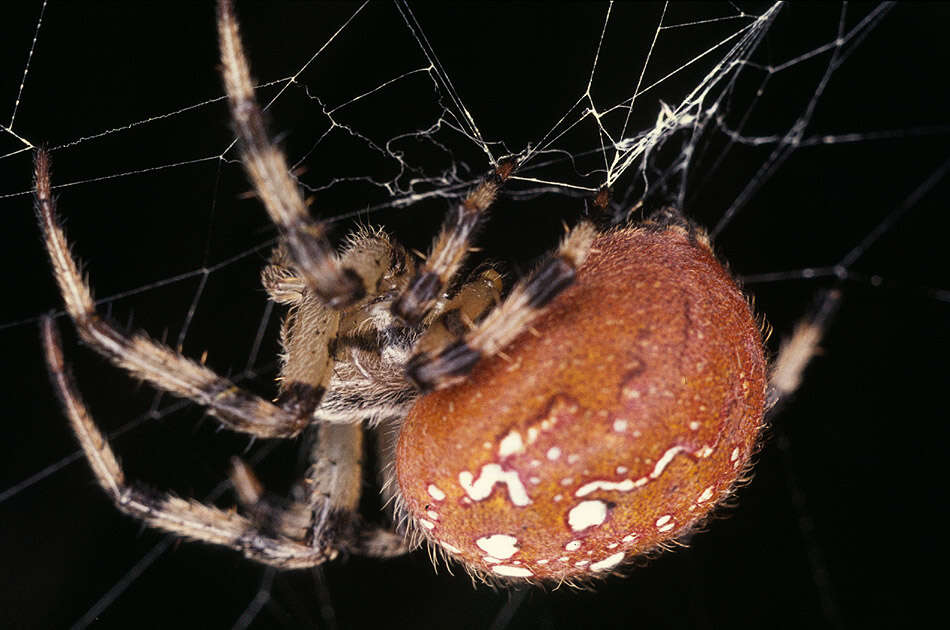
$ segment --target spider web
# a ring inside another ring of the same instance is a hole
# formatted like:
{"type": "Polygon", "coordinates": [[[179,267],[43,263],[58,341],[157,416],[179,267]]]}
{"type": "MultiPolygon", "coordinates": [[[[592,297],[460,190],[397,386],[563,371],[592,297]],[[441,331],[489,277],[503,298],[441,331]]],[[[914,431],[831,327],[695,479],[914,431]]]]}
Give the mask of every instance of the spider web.
{"type": "MultiPolygon", "coordinates": [[[[762,625],[861,626],[921,609],[928,599],[922,585],[904,581],[910,559],[926,550],[914,515],[919,498],[938,493],[924,464],[940,440],[929,425],[947,369],[947,268],[940,255],[948,186],[948,95],[940,77],[947,6],[788,6],[746,3],[649,5],[328,5],[238,9],[260,98],[316,213],[331,220],[340,237],[358,221],[383,224],[410,247],[425,250],[448,204],[462,195],[502,156],[517,155],[522,165],[493,211],[473,265],[491,259],[514,279],[547,251],[602,185],[611,185],[616,217],[673,202],[714,234],[718,249],[755,298],[756,307],[774,329],[773,351],[822,289],[839,286],[845,299],[799,395],[778,416],[752,482],[738,494],[738,506],[691,541],[690,550],[664,556],[591,592],[495,592],[431,569],[424,553],[389,562],[351,558],[312,572],[281,574],[249,564],[233,552],[177,542],[118,515],[92,480],[46,383],[36,332],[37,317],[60,306],[29,207],[31,149],[44,143],[52,152],[54,181],[75,251],[86,262],[101,310],[165,339],[265,396],[273,392],[278,314],[266,304],[256,276],[275,234],[247,185],[234,149],[217,69],[212,8],[48,5],[37,1],[3,14],[0,84],[0,198],[6,223],[1,238],[6,287],[0,330],[5,348],[7,416],[0,495],[2,550],[10,579],[0,606],[7,627],[169,627],[374,627],[384,624],[478,628],[762,625]],[[926,409],[910,419],[909,398],[926,409]],[[901,557],[880,557],[897,543],[901,557]]],[[[295,445],[263,444],[220,431],[194,406],[137,386],[66,335],[67,352],[91,411],[110,434],[131,479],[230,505],[224,476],[230,454],[247,456],[276,490],[286,489],[298,459],[295,445]]]]}

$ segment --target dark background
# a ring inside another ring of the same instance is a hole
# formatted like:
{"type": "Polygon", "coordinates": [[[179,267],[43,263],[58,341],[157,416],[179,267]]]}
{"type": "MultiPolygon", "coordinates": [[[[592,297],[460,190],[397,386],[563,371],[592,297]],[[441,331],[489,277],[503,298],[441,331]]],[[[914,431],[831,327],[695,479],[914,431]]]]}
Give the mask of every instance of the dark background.
{"type": "MultiPolygon", "coordinates": [[[[574,628],[579,627],[893,627],[941,606],[942,586],[921,574],[943,547],[948,327],[946,244],[948,177],[942,177],[848,271],[842,306],[800,392],[775,418],[753,480],[728,509],[688,546],[586,591],[495,591],[431,567],[424,551],[390,562],[351,558],[312,572],[272,576],[231,551],[175,542],[118,514],[93,482],[47,384],[36,332],[36,317],[60,306],[30,210],[30,154],[8,129],[0,133],[0,252],[4,288],[0,316],[4,430],[0,450],[0,626],[53,629],[75,624],[111,589],[119,588],[92,628],[232,627],[266,579],[271,598],[252,627],[574,628]]],[[[55,183],[80,183],[59,189],[61,213],[107,311],[177,345],[194,357],[207,350],[211,367],[241,376],[266,307],[256,276],[274,233],[248,189],[233,152],[218,160],[231,135],[219,85],[211,5],[52,3],[46,11],[12,132],[52,147],[55,183]],[[68,143],[140,121],[148,122],[63,148],[68,143]],[[192,276],[160,286],[155,283],[189,272],[192,276]],[[152,118],[201,103],[169,118],[152,118]]],[[[807,279],[800,270],[836,264],[947,160],[947,4],[904,4],[893,9],[834,73],[805,136],[862,132],[858,142],[799,149],[759,187],[715,243],[776,331],[769,343],[772,350],[832,278],[807,279]],[[789,279],[752,282],[759,274],[788,270],[789,279]],[[886,140],[867,137],[881,130],[902,130],[886,140]]],[[[412,7],[448,75],[484,134],[516,150],[538,141],[584,90],[605,6],[469,5],[412,7]]],[[[393,177],[393,164],[339,133],[314,146],[327,124],[316,96],[329,108],[425,62],[393,6],[371,5],[276,104],[271,120],[325,217],[384,206],[388,195],[363,181],[324,188],[334,177],[393,177]]],[[[248,449],[248,439],[219,431],[193,404],[173,413],[176,401],[137,384],[83,348],[61,318],[69,358],[91,410],[109,431],[134,423],[113,442],[131,477],[202,498],[225,476],[228,456],[248,449]]],[[[300,67],[354,11],[349,5],[238,5],[254,72],[262,83],[288,77],[300,67]]],[[[498,203],[481,244],[514,278],[556,240],[561,224],[584,212],[584,198],[566,191],[530,195],[535,186],[516,183],[498,203]]],[[[688,172],[686,212],[704,225],[714,225],[775,147],[736,147],[725,154],[722,139],[709,138],[707,161],[688,172]]],[[[662,8],[616,5],[593,96],[602,105],[630,95],[662,8]]],[[[339,113],[341,121],[382,139],[432,123],[438,110],[430,83],[420,74],[339,113]]],[[[829,61],[825,54],[772,77],[746,131],[748,135],[782,134],[807,103],[829,61]]],[[[755,57],[760,62],[788,60],[834,39],[838,6],[785,6],[755,57]]],[[[3,11],[0,29],[0,124],[8,125],[41,3],[31,1],[3,11]]],[[[464,182],[489,167],[473,144],[449,135],[448,152],[429,141],[400,144],[408,162],[430,176],[455,163],[464,182]]],[[[424,250],[447,204],[438,200],[370,212],[364,219],[385,224],[409,245],[424,250]]],[[[728,23],[674,33],[655,53],[654,81],[736,28],[728,23]]],[[[648,128],[659,112],[658,98],[674,104],[703,73],[689,70],[643,96],[630,127],[648,128]]],[[[271,395],[277,313],[269,321],[248,388],[271,395]]],[[[259,466],[278,489],[293,471],[297,451],[280,446],[259,466]]],[[[668,24],[728,15],[729,6],[676,5],[668,24]]],[[[748,110],[762,74],[751,74],[728,103],[733,123],[748,110]]],[[[598,147],[597,132],[585,126],[561,145],[575,152],[598,147]]],[[[532,174],[596,187],[599,182],[555,165],[532,174]]],[[[632,169],[617,185],[618,197],[638,195],[632,169]]],[[[853,6],[846,13],[846,31],[868,14],[868,6],[853,6]]]]}

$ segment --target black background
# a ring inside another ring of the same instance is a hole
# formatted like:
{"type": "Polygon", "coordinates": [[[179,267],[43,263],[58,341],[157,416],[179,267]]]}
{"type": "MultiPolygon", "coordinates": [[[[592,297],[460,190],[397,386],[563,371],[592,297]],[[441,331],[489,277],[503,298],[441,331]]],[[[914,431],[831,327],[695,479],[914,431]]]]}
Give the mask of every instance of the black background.
{"type": "MultiPolygon", "coordinates": [[[[945,176],[850,269],[842,307],[800,392],[777,417],[752,482],[738,494],[737,504],[683,549],[589,590],[497,592],[432,568],[424,552],[389,562],[352,558],[326,566],[321,577],[308,572],[279,575],[254,627],[385,627],[556,628],[593,627],[885,627],[908,622],[941,605],[941,584],[919,573],[943,547],[948,317],[945,231],[949,180],[945,176]]],[[[107,304],[116,318],[176,342],[200,283],[199,275],[158,288],[151,284],[265,245],[274,236],[231,154],[217,160],[231,138],[222,101],[62,148],[65,143],[220,97],[213,12],[209,5],[54,3],[47,8],[13,131],[30,141],[52,146],[56,183],[92,181],[58,190],[70,234],[101,298],[146,286],[148,290],[107,304]],[[188,160],[196,163],[121,177],[105,177],[188,160]]],[[[92,481],[49,389],[39,353],[35,318],[61,304],[48,272],[30,208],[30,153],[7,131],[0,134],[0,252],[2,268],[3,430],[0,446],[1,493],[71,455],[62,468],[0,501],[0,626],[56,628],[72,625],[165,538],[118,514],[92,481]]],[[[898,129],[898,137],[800,149],[761,185],[716,245],[740,277],[835,264],[947,160],[947,4],[906,4],[894,8],[833,75],[805,136],[898,129]]],[[[605,6],[422,5],[413,9],[456,88],[485,135],[517,150],[541,137],[584,89],[605,6]]],[[[253,598],[265,572],[229,551],[176,542],[102,612],[92,628],[230,627],[253,598]]],[[[326,120],[300,85],[332,106],[424,62],[394,7],[371,5],[277,103],[270,117],[294,161],[310,151],[326,120]]],[[[248,439],[221,432],[192,405],[127,431],[113,443],[132,477],[202,498],[224,477],[228,455],[244,451],[248,439]]],[[[265,247],[209,275],[184,341],[186,355],[209,353],[209,364],[222,372],[241,373],[266,305],[256,274],[267,253],[265,247]]],[[[239,10],[255,75],[264,83],[296,72],[354,10],[348,5],[240,5],[239,10]]],[[[556,240],[562,222],[583,212],[584,198],[563,192],[499,202],[481,243],[514,277],[556,240]]],[[[140,386],[76,344],[73,332],[59,320],[84,395],[101,424],[110,429],[176,402],[140,386]]],[[[661,7],[617,5],[594,97],[602,104],[630,95],[661,7]]],[[[690,172],[686,212],[706,226],[714,224],[775,147],[731,150],[701,190],[702,168],[690,172]]],[[[784,8],[756,58],[781,62],[834,39],[839,7],[795,4],[784,8]]],[[[772,79],[747,133],[782,134],[810,97],[829,59],[822,55],[772,79]]],[[[38,1],[1,14],[0,123],[7,126],[34,31],[38,1]]],[[[792,275],[791,280],[748,283],[757,308],[775,329],[770,349],[808,309],[814,292],[835,282],[792,275]]],[[[372,132],[418,116],[431,123],[435,97],[422,79],[403,92],[378,94],[348,111],[355,128],[372,132]]],[[[335,177],[390,172],[355,143],[326,141],[304,160],[303,183],[319,188],[335,177]]],[[[387,224],[407,244],[424,249],[446,205],[440,200],[372,213],[366,220],[387,224]]],[[[656,79],[735,29],[686,29],[656,53],[656,79]]],[[[385,197],[363,182],[317,193],[316,207],[325,216],[371,208],[385,197]]],[[[657,116],[659,97],[673,104],[700,75],[685,73],[644,98],[632,128],[647,128],[657,116]]],[[[250,388],[270,396],[276,319],[272,316],[250,388]]],[[[451,146],[463,179],[486,171],[489,163],[466,141],[451,146]]],[[[297,459],[293,447],[278,448],[260,468],[279,485],[297,459]]],[[[675,6],[669,23],[729,14],[729,7],[675,6]]],[[[446,155],[422,145],[408,159],[432,172],[445,166],[446,155]]],[[[735,114],[749,110],[748,85],[730,103],[735,114]]],[[[597,135],[588,128],[572,150],[596,148],[597,135]]],[[[870,11],[859,5],[846,13],[848,29],[870,11]]],[[[555,169],[541,174],[597,186],[596,178],[563,178],[555,169]]],[[[632,185],[632,170],[617,190],[632,185]]]]}

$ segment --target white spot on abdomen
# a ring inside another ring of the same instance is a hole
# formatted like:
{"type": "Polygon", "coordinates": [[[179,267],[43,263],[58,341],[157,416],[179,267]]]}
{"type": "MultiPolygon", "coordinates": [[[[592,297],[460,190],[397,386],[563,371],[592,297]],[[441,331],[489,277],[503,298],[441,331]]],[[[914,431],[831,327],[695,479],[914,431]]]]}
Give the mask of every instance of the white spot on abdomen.
{"type": "Polygon", "coordinates": [[[509,558],[516,553],[519,549],[516,545],[518,541],[515,537],[503,534],[495,534],[490,536],[479,538],[476,542],[477,546],[493,557],[503,559],[509,558]]]}
{"type": "Polygon", "coordinates": [[[461,553],[460,549],[446,542],[443,541],[439,544],[448,551],[452,553],[457,554],[461,553]]]}
{"type": "Polygon", "coordinates": [[[650,477],[654,479],[658,478],[673,459],[678,453],[686,451],[687,449],[681,446],[675,446],[668,449],[660,458],[656,463],[654,469],[650,474],[650,477]]]}
{"type": "Polygon", "coordinates": [[[594,571],[601,571],[612,568],[621,562],[624,557],[624,552],[618,552],[599,561],[592,564],[590,568],[594,571]]]}
{"type": "Polygon", "coordinates": [[[701,493],[697,499],[697,503],[702,503],[708,501],[713,495],[713,486],[709,486],[701,493]]]}
{"type": "Polygon", "coordinates": [[[528,577],[533,576],[533,572],[525,567],[512,566],[508,565],[496,565],[492,567],[492,571],[497,574],[505,576],[518,577],[528,577]]]}
{"type": "Polygon", "coordinates": [[[428,494],[435,500],[440,501],[444,500],[446,496],[444,492],[434,484],[429,484],[427,488],[428,494]]]}
{"type": "Polygon", "coordinates": [[[582,486],[575,492],[575,496],[582,497],[587,495],[597,490],[614,490],[626,492],[634,489],[635,485],[633,480],[628,479],[620,482],[601,481],[601,480],[590,482],[582,486]]]}
{"type": "Polygon", "coordinates": [[[418,519],[419,524],[427,529],[431,530],[434,529],[435,525],[434,523],[425,519],[418,519]]]}
{"type": "Polygon", "coordinates": [[[579,531],[594,526],[599,525],[604,522],[607,512],[607,506],[605,502],[597,500],[583,501],[570,510],[568,517],[569,524],[574,531],[579,531]]]}
{"type": "Polygon", "coordinates": [[[580,548],[581,544],[581,540],[573,540],[565,545],[565,550],[570,551],[574,551],[580,548]]]}
{"type": "Polygon", "coordinates": [[[546,455],[549,460],[554,461],[559,458],[561,454],[561,450],[557,447],[552,447],[547,451],[546,455]]]}
{"type": "Polygon", "coordinates": [[[501,441],[499,445],[498,452],[499,457],[506,457],[515,454],[525,452],[524,444],[520,433],[515,430],[511,430],[501,441]]]}
{"type": "Polygon", "coordinates": [[[470,471],[460,471],[458,478],[461,486],[472,500],[480,501],[488,497],[496,483],[502,483],[506,485],[511,502],[517,506],[524,506],[532,503],[517,472],[512,470],[506,471],[499,464],[491,463],[483,466],[477,480],[470,471]]]}

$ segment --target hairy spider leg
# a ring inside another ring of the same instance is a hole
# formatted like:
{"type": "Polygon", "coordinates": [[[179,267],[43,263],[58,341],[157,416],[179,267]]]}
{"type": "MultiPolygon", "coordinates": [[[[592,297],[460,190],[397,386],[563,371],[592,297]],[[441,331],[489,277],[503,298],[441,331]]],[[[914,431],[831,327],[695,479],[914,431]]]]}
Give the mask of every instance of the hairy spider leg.
{"type": "Polygon", "coordinates": [[[457,340],[474,328],[479,321],[501,302],[502,283],[500,274],[490,267],[480,272],[476,277],[462,285],[453,297],[440,307],[434,318],[429,321],[423,332],[413,346],[413,351],[417,354],[423,352],[436,353],[451,343],[457,340]]]}
{"type": "Polygon", "coordinates": [[[328,305],[334,308],[343,308],[357,302],[370,292],[371,280],[360,274],[361,270],[342,264],[327,236],[326,224],[310,216],[305,201],[289,171],[285,158],[268,136],[260,107],[256,100],[248,63],[239,34],[238,24],[230,1],[222,0],[218,3],[218,26],[223,76],[244,166],[271,219],[278,228],[292,260],[307,286],[328,305]]]}
{"type": "Polygon", "coordinates": [[[790,337],[781,342],[778,354],[770,367],[768,399],[769,413],[774,414],[777,410],[800,386],[805,370],[813,358],[821,352],[820,346],[825,330],[837,311],[842,298],[841,291],[836,288],[820,292],[816,295],[814,308],[798,321],[790,337]]]}
{"type": "Polygon", "coordinates": [[[408,363],[407,376],[422,392],[445,388],[464,378],[482,357],[493,356],[529,327],[531,323],[556,296],[573,283],[577,269],[584,263],[598,230],[590,223],[585,221],[574,227],[564,239],[558,249],[530,274],[516,284],[509,295],[478,324],[461,338],[437,352],[423,351],[415,353],[408,363]]]}
{"type": "Polygon", "coordinates": [[[96,313],[90,285],[83,279],[76,261],[70,254],[70,246],[57,216],[51,192],[48,154],[41,149],[37,152],[35,168],[35,208],[45,244],[66,309],[83,341],[114,364],[135,376],[177,396],[190,399],[206,407],[210,413],[230,429],[262,437],[294,437],[311,422],[312,407],[291,404],[283,408],[242,389],[205,366],[186,357],[142,333],[123,334],[112,322],[96,313]]]}
{"type": "MultiPolygon", "coordinates": [[[[275,248],[270,262],[261,273],[261,281],[273,301],[291,307],[281,326],[282,363],[279,380],[280,388],[278,404],[308,405],[311,409],[330,404],[336,393],[328,390],[335,358],[331,350],[347,343],[351,327],[366,317],[360,309],[367,304],[365,300],[343,310],[333,309],[310,290],[293,267],[284,243],[275,248]]],[[[384,231],[362,228],[349,236],[341,260],[346,265],[361,269],[363,277],[370,281],[371,289],[368,299],[393,290],[392,286],[402,286],[405,281],[407,258],[404,249],[392,243],[384,231]]]]}
{"type": "Polygon", "coordinates": [[[515,168],[514,161],[503,161],[460,203],[450,209],[439,233],[434,239],[428,254],[407,287],[396,300],[392,307],[393,314],[411,326],[418,326],[435,306],[453,280],[465,257],[471,248],[471,241],[477,228],[484,220],[487,211],[496,199],[499,190],[515,168]]]}
{"type": "MultiPolygon", "coordinates": [[[[41,335],[46,361],[54,388],[65,410],[73,429],[99,484],[107,493],[119,510],[160,529],[196,540],[239,550],[250,559],[280,568],[289,569],[311,567],[331,559],[338,554],[338,540],[322,540],[316,545],[263,530],[250,520],[232,510],[224,510],[192,500],[184,499],[167,492],[157,492],[128,483],[108,441],[100,431],[81,398],[65,363],[58,334],[51,318],[45,316],[41,323],[41,335]]],[[[369,555],[386,556],[401,553],[401,549],[393,547],[394,534],[370,526],[360,533],[355,544],[345,545],[350,550],[369,555]]]]}

